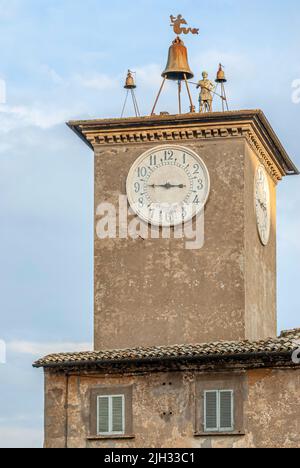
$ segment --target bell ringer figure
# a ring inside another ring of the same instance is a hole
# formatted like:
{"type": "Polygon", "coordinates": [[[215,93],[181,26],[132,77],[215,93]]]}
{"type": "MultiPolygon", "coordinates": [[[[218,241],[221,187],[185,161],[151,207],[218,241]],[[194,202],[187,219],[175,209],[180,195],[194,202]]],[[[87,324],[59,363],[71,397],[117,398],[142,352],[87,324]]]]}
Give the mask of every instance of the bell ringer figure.
{"type": "Polygon", "coordinates": [[[199,112],[201,113],[208,112],[212,112],[213,94],[215,90],[215,86],[212,81],[208,80],[208,75],[207,71],[202,73],[203,80],[199,81],[198,86],[197,84],[197,89],[201,88],[200,94],[199,97],[200,108],[199,112]]]}

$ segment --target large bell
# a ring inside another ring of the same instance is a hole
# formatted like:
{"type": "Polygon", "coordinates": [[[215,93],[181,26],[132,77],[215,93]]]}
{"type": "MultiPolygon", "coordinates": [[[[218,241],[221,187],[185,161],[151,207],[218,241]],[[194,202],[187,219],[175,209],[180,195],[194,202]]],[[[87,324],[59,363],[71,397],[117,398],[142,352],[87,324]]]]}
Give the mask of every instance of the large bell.
{"type": "Polygon", "coordinates": [[[169,54],[167,66],[165,71],[163,72],[162,77],[168,79],[168,80],[181,81],[185,79],[189,80],[194,77],[194,75],[190,68],[188,61],[188,56],[187,49],[181,39],[178,36],[173,43],[169,50],[169,54]]]}

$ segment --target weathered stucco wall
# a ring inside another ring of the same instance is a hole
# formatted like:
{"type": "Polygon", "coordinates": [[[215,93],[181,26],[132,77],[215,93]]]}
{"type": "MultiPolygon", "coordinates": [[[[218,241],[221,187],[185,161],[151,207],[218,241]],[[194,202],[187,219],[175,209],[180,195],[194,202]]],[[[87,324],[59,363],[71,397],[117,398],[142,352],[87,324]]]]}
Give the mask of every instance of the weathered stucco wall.
{"type": "Polygon", "coordinates": [[[276,259],[276,185],[270,176],[268,176],[271,198],[271,230],[269,242],[267,246],[263,246],[259,239],[256,218],[254,201],[255,189],[255,184],[254,184],[257,167],[261,164],[253,151],[247,143],[246,147],[245,170],[245,271],[246,301],[245,308],[246,338],[250,340],[257,340],[277,336],[277,305],[276,294],[277,290],[276,259]]]}
{"type": "MultiPolygon", "coordinates": [[[[151,240],[113,239],[99,240],[95,232],[95,317],[94,321],[95,349],[106,349],[207,342],[224,340],[263,339],[276,334],[276,188],[270,177],[272,197],[272,230],[270,244],[263,248],[258,236],[254,206],[254,179],[258,158],[244,138],[213,139],[196,142],[186,142],[185,145],[198,153],[207,165],[211,178],[211,193],[205,209],[205,246],[199,250],[186,250],[185,240],[167,239],[151,240]]],[[[95,214],[100,203],[109,202],[117,207],[119,195],[126,195],[126,180],[130,167],[141,154],[153,145],[97,146],[95,152],[95,214]]],[[[99,218],[96,213],[95,228],[99,218]]]]}
{"type": "MultiPolygon", "coordinates": [[[[205,210],[205,244],[201,250],[186,250],[184,240],[133,240],[129,239],[99,240],[96,234],[95,247],[95,349],[103,349],[204,342],[223,340],[239,340],[245,338],[244,203],[244,174],[245,140],[240,138],[214,139],[196,143],[187,142],[186,146],[197,152],[203,159],[209,170],[211,178],[211,194],[205,210]]],[[[95,154],[95,213],[99,204],[104,201],[113,203],[117,206],[119,194],[125,195],[125,183],[131,164],[152,145],[129,145],[131,146],[97,147],[95,154]]]]}
{"type": "MultiPolygon", "coordinates": [[[[196,420],[197,378],[205,379],[204,374],[195,371],[156,373],[141,375],[108,375],[62,376],[55,374],[46,374],[46,421],[45,444],[47,448],[65,447],[74,448],[136,448],[140,447],[155,448],[221,448],[225,447],[244,448],[296,448],[300,446],[300,369],[287,369],[281,370],[273,369],[250,370],[245,373],[244,408],[244,421],[245,435],[233,436],[195,437],[196,420]],[[92,388],[100,385],[106,386],[133,385],[133,430],[135,438],[120,440],[90,440],[90,392],[92,388]]],[[[232,379],[233,371],[228,373],[228,380],[232,379]]],[[[222,371],[222,377],[226,385],[226,377],[222,371]]],[[[209,373],[207,379],[211,379],[213,374],[209,373]]]]}

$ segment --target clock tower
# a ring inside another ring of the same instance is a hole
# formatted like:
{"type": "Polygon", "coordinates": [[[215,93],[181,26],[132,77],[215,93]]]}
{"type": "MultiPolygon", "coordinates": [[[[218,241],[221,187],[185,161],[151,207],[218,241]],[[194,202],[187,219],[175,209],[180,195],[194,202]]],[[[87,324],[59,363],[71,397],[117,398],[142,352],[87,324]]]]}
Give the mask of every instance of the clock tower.
{"type": "Polygon", "coordinates": [[[219,341],[258,340],[276,336],[276,187],[283,177],[298,173],[262,112],[254,110],[203,114],[168,115],[120,119],[70,122],[69,126],[93,149],[95,156],[95,349],[113,349],[199,343],[219,341]],[[118,215],[115,235],[99,238],[98,226],[101,221],[99,206],[105,203],[119,208],[120,196],[127,196],[133,222],[143,224],[144,232],[134,238],[124,234],[123,215],[118,215]],[[188,248],[184,232],[180,236],[175,226],[192,218],[194,224],[198,214],[201,219],[202,240],[200,248],[188,248]],[[145,226],[155,231],[156,235],[145,235],[145,226]],[[171,213],[163,206],[171,205],[176,207],[171,213]],[[162,235],[167,224],[170,235],[162,235]]]}
{"type": "Polygon", "coordinates": [[[194,106],[189,84],[194,75],[189,66],[187,49],[178,35],[191,33],[197,36],[199,29],[188,27],[183,15],[171,16],[172,27],[178,36],[171,45],[162,84],[151,114],[141,118],[133,91],[136,87],[132,72],[128,73],[125,89],[132,94],[136,117],[69,122],[69,126],[94,152],[95,169],[94,312],[94,350],[88,352],[62,353],[46,356],[33,364],[45,371],[45,448],[164,448],[163,457],[167,448],[299,448],[299,355],[300,329],[284,331],[277,338],[276,295],[276,190],[283,177],[299,173],[261,110],[229,111],[225,88],[226,78],[221,64],[216,81],[221,90],[222,112],[213,112],[213,98],[219,90],[204,71],[200,83],[199,114],[194,106]],[[173,80],[178,86],[178,115],[154,114],[166,80],[173,80]],[[188,114],[182,114],[181,91],[185,85],[190,103],[188,114]]]}

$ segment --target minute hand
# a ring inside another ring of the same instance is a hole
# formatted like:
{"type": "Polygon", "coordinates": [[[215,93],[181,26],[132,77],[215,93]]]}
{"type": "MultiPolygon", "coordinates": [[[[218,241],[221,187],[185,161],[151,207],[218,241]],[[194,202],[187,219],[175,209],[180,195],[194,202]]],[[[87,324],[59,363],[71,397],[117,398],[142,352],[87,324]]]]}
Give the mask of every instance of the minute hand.
{"type": "Polygon", "coordinates": [[[164,188],[168,190],[172,188],[186,188],[186,186],[182,184],[175,185],[168,183],[167,183],[163,185],[157,185],[153,184],[148,187],[155,188],[164,188]]]}

